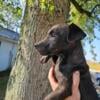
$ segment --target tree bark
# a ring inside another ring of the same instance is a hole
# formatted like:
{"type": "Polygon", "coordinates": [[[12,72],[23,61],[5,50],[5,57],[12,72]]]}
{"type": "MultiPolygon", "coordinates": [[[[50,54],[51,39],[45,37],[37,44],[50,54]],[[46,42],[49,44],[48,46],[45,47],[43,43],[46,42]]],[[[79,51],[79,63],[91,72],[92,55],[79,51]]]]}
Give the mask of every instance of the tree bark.
{"type": "Polygon", "coordinates": [[[22,25],[22,30],[21,32],[19,44],[18,51],[15,64],[14,65],[10,75],[8,83],[7,88],[5,99],[6,100],[43,100],[43,99],[51,90],[47,78],[49,69],[51,64],[50,63],[43,65],[41,65],[39,60],[40,58],[40,56],[36,51],[34,47],[34,43],[45,37],[46,34],[48,29],[53,25],[58,23],[62,23],[65,22],[69,15],[69,9],[70,7],[69,0],[54,0],[55,11],[54,11],[53,15],[51,15],[47,12],[44,13],[44,12],[40,10],[37,0],[35,0],[34,4],[30,4],[28,3],[32,0],[27,0],[26,5],[26,7],[24,19],[22,25]]]}

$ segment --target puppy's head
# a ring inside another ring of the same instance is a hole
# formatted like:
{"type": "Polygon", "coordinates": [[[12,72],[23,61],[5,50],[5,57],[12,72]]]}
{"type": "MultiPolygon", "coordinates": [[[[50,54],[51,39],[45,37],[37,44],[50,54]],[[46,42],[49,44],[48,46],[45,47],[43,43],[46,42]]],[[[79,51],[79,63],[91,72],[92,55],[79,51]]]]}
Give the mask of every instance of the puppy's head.
{"type": "Polygon", "coordinates": [[[75,43],[75,42],[80,40],[84,38],[86,36],[84,32],[77,26],[74,24],[69,25],[69,26],[65,24],[57,24],[59,25],[54,25],[48,32],[48,33],[47,37],[43,40],[35,44],[36,49],[38,50],[41,55],[49,55],[53,56],[51,55],[56,55],[64,51],[65,50],[69,49],[71,47],[68,45],[71,45],[71,43],[75,43]]]}

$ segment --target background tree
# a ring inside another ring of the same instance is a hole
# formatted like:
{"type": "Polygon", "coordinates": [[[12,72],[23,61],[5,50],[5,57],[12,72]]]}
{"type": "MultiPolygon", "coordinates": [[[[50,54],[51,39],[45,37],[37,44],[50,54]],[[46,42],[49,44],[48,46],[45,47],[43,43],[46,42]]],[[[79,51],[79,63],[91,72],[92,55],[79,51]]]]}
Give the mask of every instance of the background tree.
{"type": "Polygon", "coordinates": [[[86,26],[90,27],[90,23],[92,26],[92,27],[89,31],[93,28],[95,24],[98,24],[95,22],[99,22],[99,16],[95,14],[97,14],[100,13],[97,9],[99,8],[99,0],[91,0],[91,6],[90,5],[90,0],[82,0],[84,1],[78,0],[53,0],[26,0],[26,7],[24,19],[22,22],[21,32],[21,36],[20,38],[18,51],[16,61],[12,70],[11,73],[7,87],[7,90],[5,100],[42,100],[44,96],[48,94],[49,91],[50,93],[50,88],[47,80],[47,76],[50,65],[49,63],[45,65],[44,66],[40,64],[39,60],[39,56],[36,51],[33,44],[45,36],[48,29],[53,25],[58,23],[69,22],[69,21],[74,22],[87,30],[88,29],[86,26]],[[89,21],[89,23],[85,23],[87,22],[88,19],[89,21]],[[72,5],[69,4],[73,3],[72,4],[72,5]],[[86,5],[83,4],[86,3],[86,5]],[[81,22],[80,20],[81,17],[81,22]],[[71,6],[71,10],[70,8],[71,6]],[[74,19],[75,17],[75,21],[74,19]],[[91,21],[92,19],[92,23],[91,21]]]}

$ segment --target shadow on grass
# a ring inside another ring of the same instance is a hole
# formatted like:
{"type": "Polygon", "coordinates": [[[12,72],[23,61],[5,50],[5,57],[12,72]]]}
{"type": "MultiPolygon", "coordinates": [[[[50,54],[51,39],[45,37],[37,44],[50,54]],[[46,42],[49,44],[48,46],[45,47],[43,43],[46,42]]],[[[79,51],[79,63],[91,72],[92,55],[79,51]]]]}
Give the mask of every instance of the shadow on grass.
{"type": "Polygon", "coordinates": [[[0,100],[4,100],[5,94],[6,89],[9,76],[11,70],[9,68],[9,70],[1,72],[0,73],[0,100]]]}

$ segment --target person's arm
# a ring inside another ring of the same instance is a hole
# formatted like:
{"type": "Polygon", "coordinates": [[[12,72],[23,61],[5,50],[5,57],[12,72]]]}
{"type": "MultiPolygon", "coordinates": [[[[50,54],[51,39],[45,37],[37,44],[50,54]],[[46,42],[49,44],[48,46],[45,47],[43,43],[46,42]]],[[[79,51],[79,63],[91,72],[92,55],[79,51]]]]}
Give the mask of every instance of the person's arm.
{"type": "MultiPolygon", "coordinates": [[[[73,73],[73,78],[72,91],[72,95],[66,98],[65,100],[80,100],[80,94],[79,89],[80,77],[80,73],[77,71],[73,73]]],[[[58,86],[58,83],[55,78],[54,71],[54,66],[52,66],[49,71],[48,77],[52,90],[55,91],[58,86]]]]}

